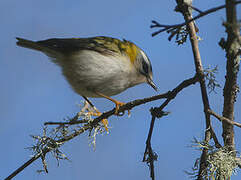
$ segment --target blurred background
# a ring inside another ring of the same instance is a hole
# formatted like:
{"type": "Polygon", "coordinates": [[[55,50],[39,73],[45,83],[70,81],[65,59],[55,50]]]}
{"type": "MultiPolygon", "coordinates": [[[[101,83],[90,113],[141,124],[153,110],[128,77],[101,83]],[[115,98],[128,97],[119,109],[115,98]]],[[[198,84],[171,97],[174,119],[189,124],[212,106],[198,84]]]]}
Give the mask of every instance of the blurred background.
{"type": "MultiPolygon", "coordinates": [[[[74,93],[61,74],[60,68],[51,62],[44,54],[23,48],[17,47],[15,37],[20,37],[33,40],[41,40],[56,37],[61,38],[102,36],[109,36],[133,41],[146,52],[152,63],[154,75],[154,80],[159,89],[159,93],[163,93],[174,88],[183,80],[191,77],[195,74],[192,53],[189,42],[181,46],[167,40],[168,34],[164,33],[152,38],[150,34],[156,30],[150,29],[151,20],[156,20],[163,24],[176,24],[184,21],[180,14],[173,12],[175,1],[163,0],[141,1],[133,0],[113,1],[109,0],[97,1],[91,0],[87,1],[45,0],[40,1],[24,0],[0,0],[1,35],[0,48],[0,118],[1,122],[0,131],[1,142],[0,159],[0,180],[7,176],[29,159],[32,153],[25,148],[30,147],[34,142],[30,135],[42,135],[43,124],[47,121],[59,121],[72,116],[80,110],[79,105],[83,100],[80,96],[74,93]]],[[[97,137],[96,151],[91,146],[87,134],[78,137],[64,145],[61,149],[71,161],[61,161],[58,167],[56,161],[51,155],[47,156],[49,174],[37,174],[37,170],[42,169],[42,164],[39,159],[22,172],[14,179],[31,179],[38,180],[69,179],[73,180],[82,179],[116,180],[129,179],[149,179],[149,169],[142,161],[148,131],[151,118],[149,109],[161,104],[163,99],[134,108],[130,118],[126,115],[122,117],[113,117],[109,119],[111,128],[109,134],[97,137]]],[[[200,151],[190,147],[194,137],[200,140],[204,138],[205,123],[199,85],[197,84],[183,91],[164,109],[172,114],[156,121],[152,142],[153,149],[159,155],[158,160],[155,164],[156,179],[190,179],[183,171],[190,171],[196,159],[200,157],[200,151]]],[[[225,19],[225,11],[222,10],[196,21],[199,28],[200,44],[200,50],[203,62],[204,68],[218,66],[219,71],[216,76],[219,83],[223,88],[225,71],[225,52],[217,45],[220,38],[226,36],[222,23],[225,19]]],[[[125,102],[154,95],[157,93],[145,83],[129,89],[115,98],[125,102]]],[[[221,115],[223,101],[222,88],[218,88],[215,93],[209,93],[211,108],[221,115]]],[[[114,104],[104,99],[91,99],[101,112],[113,109],[114,104]]],[[[204,10],[224,3],[224,1],[195,1],[194,6],[204,10]]],[[[236,121],[240,121],[241,98],[238,93],[235,113],[236,121]]],[[[212,118],[213,126],[221,143],[221,125],[216,119],[212,118]]],[[[241,130],[235,127],[237,151],[241,149],[241,130]]],[[[240,170],[238,175],[232,177],[233,180],[241,179],[240,170]]],[[[239,72],[239,83],[241,78],[239,72]]],[[[240,5],[237,10],[240,12],[240,5]]]]}

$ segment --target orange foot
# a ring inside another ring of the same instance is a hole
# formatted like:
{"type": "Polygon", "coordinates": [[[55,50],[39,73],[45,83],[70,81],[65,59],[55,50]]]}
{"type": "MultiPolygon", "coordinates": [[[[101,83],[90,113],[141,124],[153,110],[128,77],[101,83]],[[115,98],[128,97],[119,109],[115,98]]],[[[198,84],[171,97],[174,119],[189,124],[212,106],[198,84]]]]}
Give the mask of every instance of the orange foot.
{"type": "MultiPolygon", "coordinates": [[[[109,132],[108,127],[108,120],[106,119],[102,119],[102,124],[103,124],[105,129],[107,133],[109,132]]],[[[97,112],[88,112],[89,115],[95,116],[99,116],[103,113],[99,112],[96,108],[95,111],[97,112]]]]}
{"type": "MultiPolygon", "coordinates": [[[[101,93],[97,93],[99,92],[95,93],[98,94],[98,95],[103,97],[115,103],[116,107],[115,111],[115,115],[119,115],[119,110],[121,105],[122,106],[126,104],[122,102],[121,102],[111,98],[111,97],[105,95],[101,93]]],[[[128,110],[128,115],[130,115],[130,110],[128,110]]]]}
{"type": "Polygon", "coordinates": [[[126,104],[125,103],[118,101],[114,100],[113,102],[114,102],[116,106],[115,111],[115,115],[116,115],[120,114],[118,113],[121,105],[122,106],[126,104]]]}

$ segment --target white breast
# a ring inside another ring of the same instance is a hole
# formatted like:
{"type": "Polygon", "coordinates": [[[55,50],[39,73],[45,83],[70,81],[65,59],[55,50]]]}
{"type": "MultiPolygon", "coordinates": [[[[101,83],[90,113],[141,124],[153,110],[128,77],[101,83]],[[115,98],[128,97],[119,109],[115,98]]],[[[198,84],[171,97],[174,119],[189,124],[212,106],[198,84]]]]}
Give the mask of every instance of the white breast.
{"type": "Polygon", "coordinates": [[[137,84],[142,82],[135,83],[135,78],[138,74],[128,58],[124,56],[109,56],[103,55],[97,52],[88,50],[84,50],[70,57],[66,57],[60,61],[64,61],[62,65],[63,74],[71,85],[74,90],[79,94],[83,96],[92,97],[100,97],[94,92],[99,92],[105,95],[110,96],[115,95],[120,93],[126,89],[137,84]]]}

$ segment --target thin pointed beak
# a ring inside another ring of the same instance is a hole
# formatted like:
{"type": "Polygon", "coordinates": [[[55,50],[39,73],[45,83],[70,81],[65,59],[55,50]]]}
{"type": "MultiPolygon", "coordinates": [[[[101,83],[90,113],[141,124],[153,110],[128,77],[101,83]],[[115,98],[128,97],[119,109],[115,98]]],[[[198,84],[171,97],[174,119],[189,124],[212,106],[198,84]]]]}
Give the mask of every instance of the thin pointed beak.
{"type": "Polygon", "coordinates": [[[147,83],[156,91],[158,91],[158,89],[155,84],[151,78],[147,78],[147,83]]]}

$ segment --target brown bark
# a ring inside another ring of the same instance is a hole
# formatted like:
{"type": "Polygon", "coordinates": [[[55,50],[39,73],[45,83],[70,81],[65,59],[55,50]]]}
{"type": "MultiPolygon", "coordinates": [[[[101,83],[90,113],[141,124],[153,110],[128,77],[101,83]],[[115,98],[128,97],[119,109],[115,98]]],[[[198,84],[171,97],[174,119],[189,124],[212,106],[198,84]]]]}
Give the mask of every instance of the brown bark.
{"type": "MultiPolygon", "coordinates": [[[[223,117],[225,117],[232,121],[234,121],[234,106],[236,99],[236,95],[238,91],[237,78],[237,74],[239,70],[239,66],[240,44],[240,38],[239,27],[237,23],[237,18],[235,0],[226,0],[226,16],[227,20],[224,24],[226,28],[227,36],[227,40],[224,47],[225,47],[226,53],[227,62],[226,69],[226,74],[225,78],[226,78],[225,84],[223,92],[224,100],[223,113],[223,117]]],[[[230,149],[228,150],[234,151],[235,149],[234,134],[233,125],[224,121],[222,122],[223,128],[223,132],[222,134],[225,147],[226,146],[230,149]]]]}

